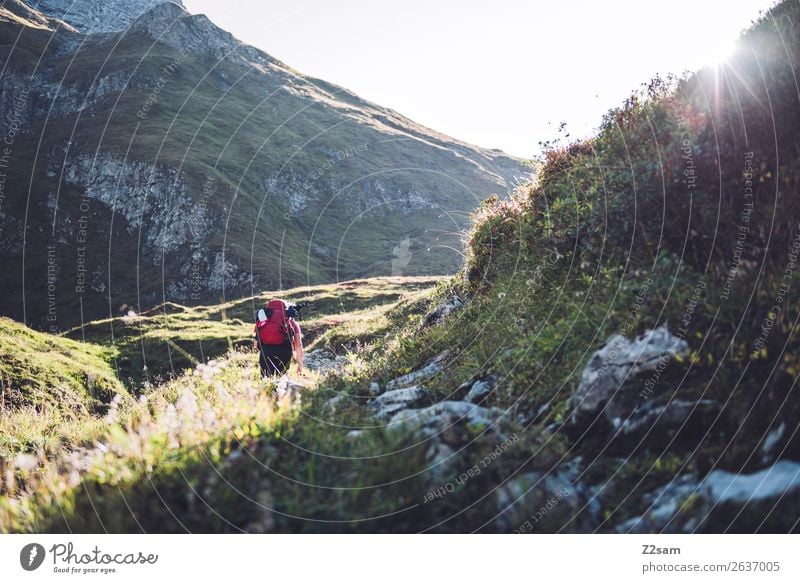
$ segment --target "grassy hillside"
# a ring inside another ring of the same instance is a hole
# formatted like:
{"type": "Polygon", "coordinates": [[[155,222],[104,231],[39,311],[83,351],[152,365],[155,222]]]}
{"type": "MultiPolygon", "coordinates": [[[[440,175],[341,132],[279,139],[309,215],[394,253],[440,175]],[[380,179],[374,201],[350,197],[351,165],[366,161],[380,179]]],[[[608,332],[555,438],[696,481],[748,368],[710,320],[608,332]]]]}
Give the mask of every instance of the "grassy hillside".
{"type": "Polygon", "coordinates": [[[110,364],[117,353],[115,349],[72,340],[34,331],[7,318],[0,318],[0,457],[7,458],[21,452],[40,451],[45,454],[56,454],[64,443],[91,443],[87,440],[95,431],[94,418],[105,411],[115,396],[124,397],[127,393],[115,374],[110,364]]]}
{"type": "Polygon", "coordinates": [[[145,422],[114,426],[102,448],[89,449],[78,459],[35,472],[18,471],[25,484],[15,499],[0,500],[0,523],[5,531],[51,531],[394,532],[398,531],[481,532],[789,532],[800,526],[797,475],[784,492],[768,479],[773,467],[795,468],[800,457],[797,341],[800,229],[798,206],[800,102],[795,81],[800,55],[800,4],[784,1],[743,35],[738,53],[726,65],[674,80],[655,80],[606,116],[597,135],[588,141],[553,146],[545,157],[538,181],[506,201],[491,197],[475,214],[463,272],[380,312],[375,307],[348,331],[331,329],[319,338],[363,339],[340,372],[304,378],[299,400],[271,398],[284,392],[279,386],[258,386],[253,359],[233,351],[215,367],[197,367],[155,393],[145,422]],[[620,362],[597,352],[615,334],[625,343],[648,330],[666,328],[685,349],[666,355],[643,376],[633,373],[614,390],[635,389],[636,407],[607,425],[598,423],[611,400],[591,423],[577,425],[578,394],[588,370],[609,370],[620,362]],[[712,490],[715,477],[765,475],[741,501],[712,490]],[[386,397],[398,398],[411,395],[400,409],[389,410],[386,397]],[[620,432],[637,420],[633,439],[620,432]]]}
{"type": "Polygon", "coordinates": [[[298,287],[283,292],[265,291],[258,295],[208,306],[189,307],[167,302],[139,315],[124,308],[123,315],[110,319],[93,321],[64,333],[67,337],[90,342],[96,345],[114,347],[113,365],[119,377],[130,387],[139,386],[142,381],[160,384],[187,368],[224,355],[232,348],[248,348],[252,346],[254,316],[257,310],[274,297],[280,297],[292,302],[309,304],[301,320],[305,343],[309,351],[326,345],[338,353],[354,348],[336,339],[343,333],[347,341],[360,329],[360,341],[366,341],[384,332],[377,326],[359,328],[362,320],[380,313],[402,299],[434,286],[440,277],[391,277],[349,281],[336,284],[298,287]]]}
{"type": "Polygon", "coordinates": [[[123,303],[145,310],[166,301],[195,305],[251,295],[257,290],[374,276],[451,274],[460,266],[461,231],[468,226],[468,215],[487,194],[510,192],[515,177],[527,174],[519,160],[443,136],[332,84],[303,76],[278,60],[240,43],[200,15],[191,16],[175,4],[166,3],[141,17],[130,29],[117,34],[83,35],[62,29],[28,26],[26,21],[0,15],[0,60],[6,64],[0,95],[0,130],[5,133],[16,116],[13,156],[8,165],[8,184],[26,184],[26,196],[7,196],[2,208],[2,270],[23,276],[3,279],[0,312],[36,326],[55,325],[62,331],[88,320],[113,316],[123,303]],[[41,295],[50,262],[57,264],[56,319],[45,322],[47,298],[41,295]]]}

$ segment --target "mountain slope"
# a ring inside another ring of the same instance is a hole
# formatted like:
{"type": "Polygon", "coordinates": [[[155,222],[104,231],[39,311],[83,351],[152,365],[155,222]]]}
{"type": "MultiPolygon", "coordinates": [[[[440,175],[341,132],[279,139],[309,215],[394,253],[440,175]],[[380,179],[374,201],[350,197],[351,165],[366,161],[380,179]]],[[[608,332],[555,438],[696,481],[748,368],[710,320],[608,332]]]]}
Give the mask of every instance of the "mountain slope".
{"type": "Polygon", "coordinates": [[[368,103],[342,88],[304,76],[258,50],[242,44],[201,15],[192,16],[175,3],[159,3],[120,32],[84,35],[51,21],[50,30],[9,19],[0,22],[0,54],[4,60],[0,131],[13,136],[0,219],[1,268],[20,277],[3,280],[0,311],[36,326],[64,330],[89,319],[115,316],[123,303],[143,310],[167,300],[188,303],[254,294],[259,290],[373,275],[439,274],[458,268],[467,213],[492,192],[506,193],[526,170],[516,160],[496,151],[477,148],[428,130],[390,110],[368,103]]]}

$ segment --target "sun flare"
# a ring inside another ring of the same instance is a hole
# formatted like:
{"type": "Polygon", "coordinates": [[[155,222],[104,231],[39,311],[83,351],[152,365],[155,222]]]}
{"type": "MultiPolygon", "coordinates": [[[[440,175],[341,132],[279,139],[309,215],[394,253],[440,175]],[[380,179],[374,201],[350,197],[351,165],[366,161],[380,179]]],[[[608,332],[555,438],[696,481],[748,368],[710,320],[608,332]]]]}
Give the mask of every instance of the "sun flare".
{"type": "Polygon", "coordinates": [[[703,47],[704,59],[705,64],[709,66],[718,66],[723,64],[732,56],[736,49],[736,44],[735,39],[720,39],[703,47]]]}

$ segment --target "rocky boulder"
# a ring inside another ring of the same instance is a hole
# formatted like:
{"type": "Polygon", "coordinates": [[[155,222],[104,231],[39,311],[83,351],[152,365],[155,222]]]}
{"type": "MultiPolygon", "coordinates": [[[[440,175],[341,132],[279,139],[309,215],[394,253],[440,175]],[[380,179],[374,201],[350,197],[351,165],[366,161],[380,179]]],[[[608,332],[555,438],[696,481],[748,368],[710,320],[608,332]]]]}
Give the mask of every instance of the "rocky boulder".
{"type": "Polygon", "coordinates": [[[739,532],[743,533],[764,532],[778,533],[797,532],[800,527],[796,521],[800,504],[800,463],[787,460],[782,460],[769,467],[750,474],[735,473],[724,470],[713,470],[701,482],[691,476],[684,476],[676,479],[649,496],[650,505],[644,514],[622,523],[616,530],[620,532],[678,532],[682,533],[701,532],[715,533],[724,532],[739,532]]]}
{"type": "Polygon", "coordinates": [[[797,517],[800,512],[800,463],[787,460],[782,460],[769,467],[751,474],[739,474],[721,470],[712,471],[702,482],[703,495],[711,504],[701,528],[706,532],[738,532],[742,533],[763,532],[783,533],[792,531],[797,532],[800,526],[797,522],[797,517]]]}
{"type": "Polygon", "coordinates": [[[279,400],[287,399],[293,402],[299,403],[302,390],[306,388],[306,385],[300,382],[291,379],[287,376],[283,376],[277,383],[275,387],[275,394],[279,400]]]}
{"type": "Polygon", "coordinates": [[[594,353],[582,373],[580,382],[572,399],[572,410],[567,427],[572,435],[580,435],[590,428],[607,430],[619,425],[642,403],[667,389],[666,383],[659,382],[662,374],[671,361],[688,353],[688,345],[684,340],[673,335],[663,326],[655,330],[649,330],[632,341],[619,334],[609,339],[606,344],[594,353]]]}
{"type": "Polygon", "coordinates": [[[387,421],[400,411],[411,408],[426,405],[432,403],[432,398],[428,392],[418,386],[411,386],[387,391],[380,395],[370,402],[368,406],[373,415],[380,421],[387,421]]]}
{"type": "Polygon", "coordinates": [[[425,408],[401,410],[392,417],[387,427],[396,430],[409,430],[418,442],[424,444],[426,461],[429,465],[429,477],[435,480],[441,480],[451,473],[464,461],[456,452],[475,438],[475,432],[466,428],[471,425],[473,429],[484,429],[480,438],[491,444],[512,443],[518,440],[518,435],[509,436],[499,427],[504,412],[496,408],[489,409],[461,401],[442,401],[425,408]]]}
{"type": "Polygon", "coordinates": [[[428,381],[444,369],[446,361],[450,355],[450,351],[444,351],[431,360],[419,369],[397,378],[390,381],[386,384],[386,389],[390,391],[396,389],[424,383],[428,381]]]}
{"type": "Polygon", "coordinates": [[[423,434],[429,434],[433,431],[446,428],[462,421],[476,425],[493,425],[505,414],[502,410],[495,408],[487,408],[463,401],[442,401],[422,409],[414,409],[408,408],[400,411],[393,415],[389,423],[389,427],[414,425],[424,428],[423,434]]]}
{"type": "Polygon", "coordinates": [[[422,326],[425,327],[439,324],[450,315],[464,306],[465,302],[457,295],[454,295],[443,302],[425,316],[422,326]]]}
{"type": "Polygon", "coordinates": [[[616,526],[614,530],[619,533],[677,533],[682,532],[681,527],[686,528],[685,532],[691,532],[697,528],[698,520],[687,515],[680,521],[675,520],[682,508],[686,508],[689,503],[696,498],[700,486],[697,477],[693,475],[684,475],[675,478],[670,482],[652,492],[645,494],[642,498],[643,503],[647,506],[647,512],[623,522],[616,526]]]}

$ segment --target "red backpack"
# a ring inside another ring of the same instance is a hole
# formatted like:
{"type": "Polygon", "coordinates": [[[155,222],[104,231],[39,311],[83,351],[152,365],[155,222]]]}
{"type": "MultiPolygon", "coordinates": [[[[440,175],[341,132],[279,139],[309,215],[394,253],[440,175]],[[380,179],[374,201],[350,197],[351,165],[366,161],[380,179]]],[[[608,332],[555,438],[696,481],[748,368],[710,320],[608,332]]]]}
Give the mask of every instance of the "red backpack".
{"type": "Polygon", "coordinates": [[[291,340],[291,330],[286,313],[286,304],[281,300],[272,300],[265,306],[265,310],[268,320],[256,322],[256,329],[260,343],[264,345],[281,345],[291,340]]]}

